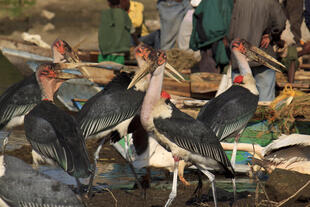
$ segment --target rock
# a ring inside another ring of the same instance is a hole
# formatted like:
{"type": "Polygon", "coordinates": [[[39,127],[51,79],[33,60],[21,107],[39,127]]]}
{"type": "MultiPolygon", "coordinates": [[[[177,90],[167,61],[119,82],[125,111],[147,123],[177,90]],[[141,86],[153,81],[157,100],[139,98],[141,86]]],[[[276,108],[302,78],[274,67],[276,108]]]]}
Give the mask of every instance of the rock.
{"type": "Polygon", "coordinates": [[[55,13],[45,10],[42,10],[41,15],[42,16],[49,20],[53,19],[55,17],[55,13]]]}
{"type": "MultiPolygon", "coordinates": [[[[304,174],[294,171],[292,171],[281,169],[276,168],[271,174],[265,185],[265,188],[268,195],[271,200],[279,202],[291,196],[295,193],[302,187],[310,180],[310,175],[304,174]]],[[[310,185],[309,185],[301,192],[291,201],[299,199],[302,200],[310,199],[310,185]]]]}
{"type": "Polygon", "coordinates": [[[47,24],[43,27],[43,31],[47,32],[46,31],[54,30],[55,28],[55,26],[53,24],[49,23],[47,24]]]}
{"type": "Polygon", "coordinates": [[[36,34],[30,34],[26,32],[23,32],[22,35],[21,34],[23,40],[33,43],[41,47],[49,49],[50,47],[50,45],[43,41],[40,35],[36,34]]]}

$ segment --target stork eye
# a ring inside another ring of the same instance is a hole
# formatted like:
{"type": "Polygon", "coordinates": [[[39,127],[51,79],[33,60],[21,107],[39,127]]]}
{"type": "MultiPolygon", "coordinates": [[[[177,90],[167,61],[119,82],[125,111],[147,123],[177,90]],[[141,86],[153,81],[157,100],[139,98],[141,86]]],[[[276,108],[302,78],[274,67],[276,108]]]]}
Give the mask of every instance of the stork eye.
{"type": "Polygon", "coordinates": [[[166,54],[163,52],[161,52],[158,57],[157,62],[158,65],[161,65],[165,63],[167,58],[166,54]]]}

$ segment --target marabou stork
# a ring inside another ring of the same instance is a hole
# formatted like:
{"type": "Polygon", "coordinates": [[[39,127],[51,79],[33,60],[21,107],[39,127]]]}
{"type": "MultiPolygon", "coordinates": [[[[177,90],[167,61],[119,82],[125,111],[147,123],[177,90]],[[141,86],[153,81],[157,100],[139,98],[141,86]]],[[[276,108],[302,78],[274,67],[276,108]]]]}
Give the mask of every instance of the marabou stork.
{"type": "MultiPolygon", "coordinates": [[[[147,77],[142,80],[130,90],[126,90],[134,74],[132,73],[120,72],[122,73],[116,75],[111,82],[106,85],[104,89],[88,100],[83,106],[77,117],[78,122],[85,138],[85,139],[94,137],[95,138],[109,137],[112,142],[117,142],[122,137],[128,133],[128,127],[134,116],[138,114],[149,82],[147,77]]],[[[78,62],[71,50],[67,50],[69,44],[64,43],[55,45],[67,45],[64,49],[58,49],[58,51],[65,51],[65,54],[62,54],[65,58],[70,57],[71,59],[75,59],[74,62],[78,62]]],[[[100,145],[95,154],[95,159],[97,159],[102,145],[100,145]]],[[[101,144],[102,144],[106,141],[104,138],[101,144]]]]}
{"type": "Polygon", "coordinates": [[[161,145],[172,152],[175,161],[172,191],[165,206],[169,206],[176,196],[177,188],[177,178],[178,164],[180,159],[190,162],[195,165],[208,177],[212,184],[213,196],[216,207],[217,205],[215,190],[215,176],[206,169],[207,166],[217,170],[223,173],[228,177],[232,178],[235,174],[230,162],[226,155],[215,134],[212,130],[208,128],[201,122],[182,112],[178,109],[168,100],[161,99],[160,94],[162,87],[164,70],[166,59],[166,53],[159,51],[156,52],[150,51],[150,48],[141,47],[137,49],[137,55],[143,57],[146,53],[149,57],[148,67],[142,68],[140,70],[135,76],[129,86],[129,88],[136,84],[140,79],[148,73],[151,73],[151,80],[144,99],[140,113],[142,126],[150,133],[155,135],[154,136],[161,145]],[[154,53],[155,53],[159,53],[154,59],[154,53]]]}
{"type": "MultiPolygon", "coordinates": [[[[137,113],[142,103],[147,85],[147,81],[137,86],[131,90],[127,90],[127,87],[130,82],[134,74],[122,72],[120,74],[116,75],[114,79],[101,91],[87,101],[82,108],[77,117],[78,122],[86,139],[91,137],[100,138],[111,135],[113,141],[118,141],[118,139],[127,134],[127,129],[130,122],[137,113]]],[[[68,62],[80,62],[79,58],[69,45],[69,44],[62,40],[56,40],[53,45],[53,49],[54,53],[59,53],[61,57],[68,62]]],[[[101,144],[98,149],[95,157],[98,158],[98,154],[101,147],[101,144]]]]}
{"type": "MultiPolygon", "coordinates": [[[[230,137],[236,137],[235,142],[236,143],[240,135],[254,114],[258,105],[259,93],[256,87],[256,82],[253,76],[247,61],[242,53],[246,53],[245,51],[249,49],[244,46],[244,44],[248,44],[243,40],[236,40],[232,42],[232,51],[238,62],[239,70],[241,75],[235,77],[233,85],[227,90],[218,96],[214,98],[202,107],[198,115],[197,119],[201,121],[215,132],[220,141],[222,141],[230,137]]],[[[236,150],[234,150],[232,158],[232,165],[235,165],[236,150]]],[[[261,51],[260,55],[264,55],[265,59],[269,59],[265,52],[261,51]]],[[[254,58],[250,56],[251,59],[254,58]]]]}
{"type": "MultiPolygon", "coordinates": [[[[29,165],[17,158],[11,156],[5,155],[4,150],[2,155],[0,157],[0,206],[2,207],[25,206],[50,207],[54,206],[73,207],[83,207],[84,205],[76,196],[68,186],[52,179],[46,175],[39,172],[40,171],[35,170],[29,165]]],[[[2,148],[5,149],[5,143],[2,148]]]]}
{"type": "MultiPolygon", "coordinates": [[[[41,91],[37,81],[35,73],[33,74],[27,77],[23,80],[19,82],[14,84],[8,88],[6,90],[0,97],[0,129],[7,128],[5,129],[10,129],[16,126],[24,124],[24,116],[35,106],[41,101],[41,91]]],[[[52,47],[54,63],[64,62],[65,57],[64,57],[52,47]]]]}
{"type": "MultiPolygon", "coordinates": [[[[198,115],[197,119],[204,123],[209,128],[211,128],[221,142],[222,141],[230,137],[235,137],[235,146],[233,150],[231,161],[233,167],[235,167],[235,162],[237,150],[237,143],[240,136],[247,124],[253,116],[257,108],[259,97],[259,93],[256,87],[256,82],[253,76],[247,60],[242,53],[247,54],[246,50],[253,50],[257,52],[259,49],[253,46],[249,46],[245,47],[248,43],[244,40],[235,39],[232,43],[232,51],[238,62],[239,70],[241,75],[235,77],[234,81],[234,85],[218,96],[214,98],[202,107],[198,115]]],[[[266,52],[260,51],[260,55],[273,62],[274,62],[274,59],[270,59],[266,52]]],[[[251,55],[246,55],[254,60],[258,60],[254,57],[257,57],[255,53],[251,53],[251,55]]],[[[233,179],[234,191],[235,189],[235,180],[233,179]]],[[[275,69],[272,66],[271,69],[275,69]]]]}
{"type": "MultiPolygon", "coordinates": [[[[148,186],[151,178],[150,171],[150,167],[165,169],[169,171],[169,172],[173,172],[174,168],[174,160],[172,156],[171,152],[168,151],[157,142],[155,138],[144,129],[142,125],[140,120],[140,116],[136,115],[131,122],[128,128],[128,132],[132,134],[132,140],[131,151],[132,163],[135,169],[140,169],[146,166],[147,170],[147,175],[143,177],[146,182],[146,186],[148,186]]],[[[183,176],[185,167],[191,165],[190,163],[187,163],[180,159],[179,166],[178,175],[181,182],[185,185],[189,185],[189,183],[185,180],[183,176]]],[[[170,95],[166,92],[162,90],[161,98],[170,99],[170,95]]]]}
{"type": "Polygon", "coordinates": [[[33,150],[50,163],[56,163],[70,175],[75,177],[80,191],[81,193],[81,187],[78,178],[85,178],[94,173],[90,162],[83,135],[76,120],[73,117],[57,107],[53,102],[53,96],[65,79],[77,78],[81,78],[81,76],[61,72],[61,68],[59,64],[50,64],[43,64],[38,67],[36,72],[36,76],[42,95],[40,103],[33,108],[25,117],[24,125],[26,137],[32,146],[33,150]]]}

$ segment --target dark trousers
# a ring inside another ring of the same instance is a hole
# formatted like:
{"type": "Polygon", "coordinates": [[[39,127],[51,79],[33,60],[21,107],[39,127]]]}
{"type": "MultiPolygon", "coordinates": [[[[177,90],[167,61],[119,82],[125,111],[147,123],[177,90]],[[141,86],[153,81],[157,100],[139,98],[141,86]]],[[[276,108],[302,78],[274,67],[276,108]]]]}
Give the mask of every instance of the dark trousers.
{"type": "Polygon", "coordinates": [[[211,47],[209,48],[202,49],[200,50],[201,58],[199,65],[199,68],[200,72],[206,72],[215,73],[219,73],[219,71],[216,66],[216,63],[213,57],[213,52],[211,47]]]}
{"type": "Polygon", "coordinates": [[[294,36],[294,39],[297,45],[298,44],[301,38],[301,26],[303,19],[303,0],[286,0],[284,3],[285,12],[287,17],[289,21],[291,26],[291,30],[294,36]]]}

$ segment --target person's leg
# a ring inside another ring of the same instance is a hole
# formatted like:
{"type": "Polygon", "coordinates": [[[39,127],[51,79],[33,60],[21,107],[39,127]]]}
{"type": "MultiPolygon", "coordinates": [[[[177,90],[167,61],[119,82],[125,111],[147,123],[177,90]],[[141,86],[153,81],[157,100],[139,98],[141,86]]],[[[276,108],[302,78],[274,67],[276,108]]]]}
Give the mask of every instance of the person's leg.
{"type": "Polygon", "coordinates": [[[287,0],[286,3],[286,7],[285,7],[289,21],[291,26],[291,30],[294,36],[294,39],[297,45],[299,42],[301,38],[301,26],[303,19],[303,0],[287,0]]]}
{"type": "Polygon", "coordinates": [[[216,63],[214,59],[213,58],[213,53],[211,48],[200,50],[201,59],[199,63],[199,68],[200,72],[218,73],[219,73],[218,69],[216,67],[216,63]]]}
{"type": "Polygon", "coordinates": [[[276,80],[275,71],[268,68],[264,66],[260,66],[258,67],[253,67],[252,70],[254,76],[256,81],[256,85],[259,92],[259,101],[273,101],[275,97],[275,84],[276,80]]]}
{"type": "Polygon", "coordinates": [[[172,0],[168,0],[162,1],[164,0],[157,2],[157,7],[159,12],[161,28],[160,33],[160,42],[161,49],[165,50],[173,48],[174,45],[176,40],[177,34],[179,30],[180,25],[187,11],[190,7],[190,3],[189,0],[183,0],[179,2],[172,0]]]}
{"type": "Polygon", "coordinates": [[[160,30],[157,30],[147,35],[140,37],[139,40],[145,44],[146,44],[156,49],[159,49],[160,47],[160,30]]]}

